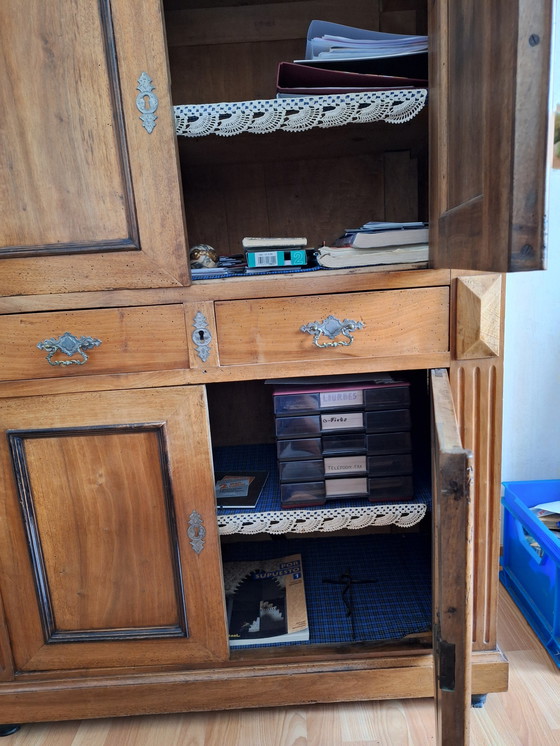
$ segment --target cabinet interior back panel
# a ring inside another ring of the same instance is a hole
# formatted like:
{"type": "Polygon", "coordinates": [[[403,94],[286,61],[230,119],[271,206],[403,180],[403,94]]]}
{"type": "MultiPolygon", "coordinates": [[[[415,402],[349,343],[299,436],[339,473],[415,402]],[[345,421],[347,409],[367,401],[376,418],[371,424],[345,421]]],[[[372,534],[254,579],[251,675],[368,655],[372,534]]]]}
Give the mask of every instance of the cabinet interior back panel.
{"type": "Polygon", "coordinates": [[[3,76],[0,85],[0,108],[2,112],[2,138],[10,147],[0,144],[0,194],[1,212],[0,245],[9,253],[10,247],[27,247],[121,241],[129,236],[126,191],[123,166],[123,149],[115,116],[116,72],[109,63],[108,46],[111,42],[110,23],[107,19],[107,0],[59,0],[55,3],[23,3],[18,0],[3,0],[0,10],[0,20],[3,76]]]}

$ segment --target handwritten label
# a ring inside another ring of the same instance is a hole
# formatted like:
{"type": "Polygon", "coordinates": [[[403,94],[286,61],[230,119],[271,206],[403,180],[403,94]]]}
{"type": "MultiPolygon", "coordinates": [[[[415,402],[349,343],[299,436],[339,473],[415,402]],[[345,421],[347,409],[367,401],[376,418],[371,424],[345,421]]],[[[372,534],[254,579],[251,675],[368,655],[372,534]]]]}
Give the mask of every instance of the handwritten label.
{"type": "Polygon", "coordinates": [[[349,413],[325,414],[321,415],[321,427],[323,431],[362,428],[364,427],[363,414],[362,412],[353,412],[349,413]]]}
{"type": "Polygon", "coordinates": [[[334,457],[324,459],[324,465],[325,475],[357,472],[366,472],[366,455],[363,456],[356,456],[334,457]]]}

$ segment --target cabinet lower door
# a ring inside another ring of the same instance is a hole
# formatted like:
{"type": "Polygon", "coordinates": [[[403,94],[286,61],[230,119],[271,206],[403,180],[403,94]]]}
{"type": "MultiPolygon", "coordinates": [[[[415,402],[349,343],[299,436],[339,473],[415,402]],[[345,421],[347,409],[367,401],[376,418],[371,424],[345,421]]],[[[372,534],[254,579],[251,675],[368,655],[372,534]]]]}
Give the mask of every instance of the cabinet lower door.
{"type": "Polygon", "coordinates": [[[432,405],[433,503],[433,616],[435,671],[435,693],[437,732],[437,743],[441,746],[461,746],[469,743],[469,718],[471,694],[473,529],[472,454],[462,447],[447,371],[434,369],[431,374],[432,405]]]}
{"type": "Polygon", "coordinates": [[[0,445],[3,493],[0,499],[0,580],[15,671],[201,663],[225,659],[228,651],[206,401],[204,386],[94,393],[25,398],[0,403],[0,421],[5,432],[0,445]]]}

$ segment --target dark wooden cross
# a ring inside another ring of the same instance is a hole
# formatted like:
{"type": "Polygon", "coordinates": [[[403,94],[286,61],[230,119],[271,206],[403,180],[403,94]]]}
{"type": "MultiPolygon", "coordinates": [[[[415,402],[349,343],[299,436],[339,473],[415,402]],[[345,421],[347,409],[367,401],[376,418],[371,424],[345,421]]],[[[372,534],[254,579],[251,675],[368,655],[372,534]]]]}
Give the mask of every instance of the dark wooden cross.
{"type": "Polygon", "coordinates": [[[353,579],[350,568],[348,569],[336,579],[323,578],[323,583],[338,585],[342,586],[342,599],[346,609],[346,616],[350,618],[351,628],[352,640],[356,641],[355,619],[354,612],[354,600],[352,591],[354,585],[374,583],[378,581],[374,579],[367,579],[359,580],[353,579]]]}

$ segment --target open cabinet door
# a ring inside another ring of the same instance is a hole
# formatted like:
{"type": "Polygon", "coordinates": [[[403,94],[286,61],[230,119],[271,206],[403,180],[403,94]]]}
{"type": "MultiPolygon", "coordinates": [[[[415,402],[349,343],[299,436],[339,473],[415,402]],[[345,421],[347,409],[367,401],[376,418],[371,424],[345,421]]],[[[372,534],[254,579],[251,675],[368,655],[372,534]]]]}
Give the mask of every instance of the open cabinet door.
{"type": "Polygon", "coordinates": [[[461,746],[469,743],[469,716],[471,701],[472,599],[473,545],[472,455],[461,444],[447,371],[434,369],[431,373],[432,406],[433,498],[433,616],[435,671],[435,693],[437,740],[438,746],[461,746]]]}
{"type": "Polygon", "coordinates": [[[430,229],[431,262],[434,267],[501,272],[540,269],[544,266],[543,240],[552,0],[453,0],[434,0],[430,4],[430,229]]]}

